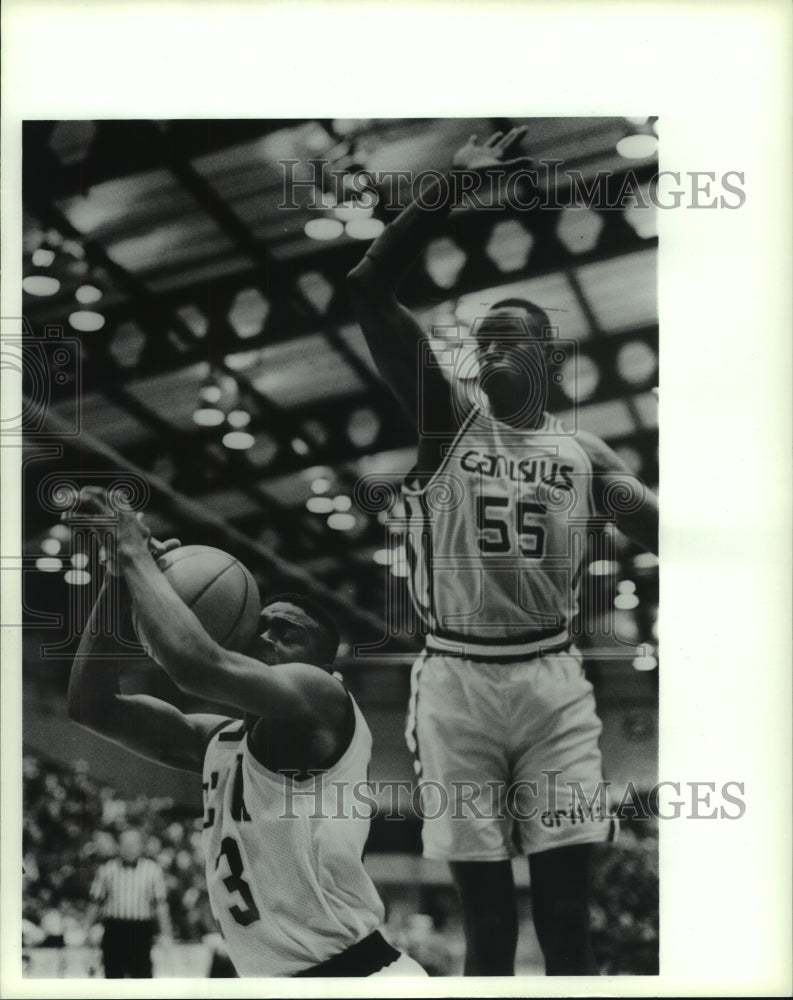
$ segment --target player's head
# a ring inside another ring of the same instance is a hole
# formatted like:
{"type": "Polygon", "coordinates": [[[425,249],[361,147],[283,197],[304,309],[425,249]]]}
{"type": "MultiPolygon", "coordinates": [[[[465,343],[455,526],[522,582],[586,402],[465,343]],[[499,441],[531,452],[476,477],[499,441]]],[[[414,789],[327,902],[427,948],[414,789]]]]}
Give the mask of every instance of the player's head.
{"type": "Polygon", "coordinates": [[[256,655],[268,664],[299,662],[308,663],[330,669],[337,653],[339,637],[336,625],[321,605],[312,598],[297,593],[284,593],[271,597],[261,611],[261,628],[256,644],[256,655]]]}
{"type": "Polygon", "coordinates": [[[487,397],[493,414],[503,421],[520,426],[535,424],[545,408],[548,388],[543,349],[545,331],[551,326],[546,312],[526,299],[508,298],[496,302],[479,322],[475,329],[480,388],[487,397]]]}
{"type": "Polygon", "coordinates": [[[120,834],[119,841],[119,853],[123,860],[130,862],[136,861],[141,857],[143,850],[143,841],[142,836],[138,830],[132,829],[127,829],[120,834]]]}

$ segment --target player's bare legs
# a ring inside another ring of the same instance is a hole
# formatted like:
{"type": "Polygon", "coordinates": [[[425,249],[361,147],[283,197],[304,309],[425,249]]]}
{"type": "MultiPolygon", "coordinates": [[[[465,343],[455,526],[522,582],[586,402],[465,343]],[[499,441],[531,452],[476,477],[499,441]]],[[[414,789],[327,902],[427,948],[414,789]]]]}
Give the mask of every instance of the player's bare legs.
{"type": "Polygon", "coordinates": [[[518,930],[516,898],[511,862],[506,860],[494,862],[451,862],[450,866],[454,883],[462,906],[467,948],[464,971],[465,976],[484,975],[503,976],[514,975],[514,964],[518,930]]]}
{"type": "Polygon", "coordinates": [[[547,975],[598,975],[599,971],[591,944],[589,907],[588,902],[592,870],[593,846],[589,844],[578,844],[529,855],[533,920],[545,961],[547,975]]]}

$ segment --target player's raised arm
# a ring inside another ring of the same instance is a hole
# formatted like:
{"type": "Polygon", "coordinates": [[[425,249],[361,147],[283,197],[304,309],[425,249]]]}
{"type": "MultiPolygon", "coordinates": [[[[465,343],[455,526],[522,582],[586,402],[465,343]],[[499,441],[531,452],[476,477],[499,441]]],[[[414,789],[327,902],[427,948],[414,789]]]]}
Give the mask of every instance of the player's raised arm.
{"type": "MultiPolygon", "coordinates": [[[[348,285],[354,308],[378,369],[411,418],[418,423],[420,407],[434,430],[456,431],[457,425],[451,387],[437,367],[423,366],[420,376],[421,343],[427,336],[411,313],[397,299],[397,288],[409,266],[434,234],[438,232],[451,210],[455,190],[460,187],[451,180],[442,186],[437,180],[423,189],[422,197],[403,210],[375,241],[362,260],[348,275],[348,285]]],[[[517,128],[506,134],[497,133],[481,144],[475,135],[455,154],[453,173],[479,171],[494,167],[525,166],[526,159],[507,160],[509,153],[523,137],[525,128],[517,128]]]]}
{"type": "Polygon", "coordinates": [[[168,766],[200,773],[205,749],[211,731],[224,721],[223,717],[199,714],[186,715],[167,702],[145,695],[122,695],[119,684],[119,642],[107,627],[107,623],[116,623],[122,608],[129,606],[129,595],[123,581],[109,572],[83,632],[71,672],[68,693],[68,713],[74,722],[135,753],[168,766]]]}
{"type": "Polygon", "coordinates": [[[308,664],[291,664],[288,670],[268,666],[258,659],[223,648],[209,636],[196,616],[173,590],[144,547],[128,540],[119,546],[119,564],[132,596],[140,625],[145,633],[152,656],[180,688],[186,692],[211,701],[229,705],[247,713],[272,719],[289,720],[307,729],[328,719],[328,698],[343,710],[346,706],[343,689],[331,675],[319,667],[308,664]]]}
{"type": "Polygon", "coordinates": [[[592,464],[593,474],[592,486],[595,505],[603,513],[613,515],[618,529],[629,538],[646,550],[658,555],[659,514],[657,497],[630,470],[621,458],[597,436],[586,432],[578,432],[576,439],[586,451],[592,464]]]}
{"type": "MultiPolygon", "coordinates": [[[[325,730],[329,740],[334,740],[347,718],[347,699],[343,687],[325,670],[309,664],[291,664],[289,670],[270,668],[261,660],[225,649],[212,639],[196,616],[178,596],[156,564],[150,550],[148,529],[137,515],[119,512],[117,532],[112,560],[115,569],[123,578],[136,612],[138,622],[147,639],[151,656],[183,691],[213,702],[230,706],[244,713],[292,723],[300,731],[315,736],[325,730]]],[[[106,513],[104,498],[94,493],[85,498],[83,506],[88,512],[106,513]]]]}

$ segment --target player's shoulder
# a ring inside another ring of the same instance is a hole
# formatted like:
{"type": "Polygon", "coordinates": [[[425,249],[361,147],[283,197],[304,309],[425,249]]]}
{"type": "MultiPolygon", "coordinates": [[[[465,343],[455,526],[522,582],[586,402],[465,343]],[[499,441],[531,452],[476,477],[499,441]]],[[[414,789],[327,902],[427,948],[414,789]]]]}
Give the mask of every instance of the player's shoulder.
{"type": "Polygon", "coordinates": [[[293,662],[275,667],[292,688],[296,709],[287,719],[276,717],[258,718],[251,728],[247,749],[258,762],[271,770],[319,768],[324,769],[335,764],[346,751],[357,728],[357,715],[352,699],[342,682],[325,668],[302,662],[293,662]],[[273,762],[272,753],[274,747],[278,748],[277,760],[273,762]]]}
{"type": "Polygon", "coordinates": [[[580,429],[574,434],[574,439],[587,456],[595,472],[621,472],[627,469],[623,461],[606,442],[593,433],[580,429]]]}
{"type": "Polygon", "coordinates": [[[330,703],[346,703],[347,697],[346,687],[329,668],[300,661],[280,665],[274,668],[282,672],[284,676],[288,678],[291,686],[304,698],[312,702],[317,701],[326,701],[330,703]]]}

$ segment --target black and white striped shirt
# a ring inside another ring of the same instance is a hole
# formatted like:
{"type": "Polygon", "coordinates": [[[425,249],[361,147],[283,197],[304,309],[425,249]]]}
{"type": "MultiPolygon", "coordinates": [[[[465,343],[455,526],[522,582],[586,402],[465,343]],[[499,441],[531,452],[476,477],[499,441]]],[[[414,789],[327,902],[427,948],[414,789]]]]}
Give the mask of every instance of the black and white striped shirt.
{"type": "Polygon", "coordinates": [[[152,860],[141,858],[134,864],[127,864],[117,858],[104,863],[97,872],[90,890],[90,899],[102,906],[102,918],[107,919],[138,920],[150,920],[155,918],[157,905],[166,901],[165,881],[161,868],[152,860]]]}

